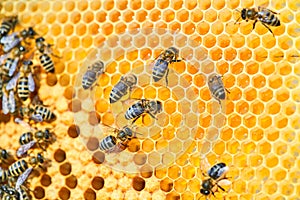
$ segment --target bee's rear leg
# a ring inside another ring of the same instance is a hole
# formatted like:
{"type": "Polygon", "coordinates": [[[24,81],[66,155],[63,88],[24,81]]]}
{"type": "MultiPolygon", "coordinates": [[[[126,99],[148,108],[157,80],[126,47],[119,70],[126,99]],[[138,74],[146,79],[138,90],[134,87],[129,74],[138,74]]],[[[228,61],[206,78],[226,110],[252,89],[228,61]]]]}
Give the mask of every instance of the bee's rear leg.
{"type": "Polygon", "coordinates": [[[274,38],[275,36],[271,29],[264,23],[262,23],[272,34],[274,38]]]}
{"type": "Polygon", "coordinates": [[[253,31],[255,28],[256,24],[258,20],[255,20],[253,24],[253,31]]]}
{"type": "Polygon", "coordinates": [[[137,117],[133,120],[131,124],[133,124],[142,116],[139,116],[137,117]]]}
{"type": "Polygon", "coordinates": [[[165,76],[166,82],[166,86],[168,86],[168,80],[169,68],[168,68],[165,76]]]}

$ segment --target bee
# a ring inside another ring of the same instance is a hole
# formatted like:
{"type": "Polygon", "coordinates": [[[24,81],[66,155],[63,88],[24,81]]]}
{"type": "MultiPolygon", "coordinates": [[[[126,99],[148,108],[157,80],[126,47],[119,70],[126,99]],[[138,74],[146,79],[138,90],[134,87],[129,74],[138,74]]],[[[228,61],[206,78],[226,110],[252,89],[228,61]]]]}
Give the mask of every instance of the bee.
{"type": "Polygon", "coordinates": [[[122,97],[126,95],[128,90],[131,91],[133,86],[137,83],[137,77],[133,74],[129,74],[124,76],[120,78],[120,80],[113,88],[110,94],[110,103],[114,103],[121,99],[122,97]]]}
{"type": "MultiPolygon", "coordinates": [[[[208,178],[203,181],[202,182],[201,186],[200,193],[205,196],[209,196],[211,194],[215,195],[214,194],[217,190],[219,188],[223,191],[225,191],[225,189],[218,184],[220,181],[224,180],[224,183],[231,183],[225,179],[227,179],[227,177],[225,175],[229,168],[227,167],[225,163],[219,163],[217,164],[216,164],[209,169],[207,173],[208,174],[209,178],[208,178]]],[[[202,174],[205,176],[207,176],[206,174],[202,174]]]]}
{"type": "Polygon", "coordinates": [[[209,89],[212,94],[212,95],[219,103],[221,106],[221,100],[224,100],[226,96],[225,92],[226,90],[229,94],[230,93],[224,86],[223,82],[222,81],[222,76],[218,75],[214,73],[208,77],[208,85],[209,89]]]}
{"type": "Polygon", "coordinates": [[[87,70],[83,76],[82,81],[82,86],[84,89],[88,89],[92,87],[92,86],[100,75],[104,73],[104,63],[101,61],[96,61],[96,62],[89,66],[87,70]]]}
{"type": "Polygon", "coordinates": [[[128,121],[130,119],[134,119],[132,123],[133,123],[145,113],[148,113],[152,118],[156,119],[156,117],[154,115],[161,112],[162,110],[162,103],[159,101],[149,100],[145,99],[141,99],[141,100],[134,104],[126,110],[125,117],[128,121]]]}
{"type": "Polygon", "coordinates": [[[20,199],[20,198],[19,194],[20,195],[16,189],[6,184],[0,186],[0,197],[1,195],[2,199],[7,200],[16,200],[20,199]]]}
{"type": "Polygon", "coordinates": [[[9,176],[9,174],[8,170],[4,169],[3,170],[0,166],[0,182],[2,183],[7,181],[9,176]]]}
{"type": "Polygon", "coordinates": [[[29,66],[33,65],[33,62],[30,60],[25,60],[27,61],[23,61],[23,64],[21,68],[20,78],[18,79],[17,86],[17,92],[18,96],[22,101],[26,101],[30,94],[31,91],[32,93],[35,89],[35,84],[31,71],[31,67],[29,66]]]}
{"type": "Polygon", "coordinates": [[[135,132],[132,129],[127,126],[125,126],[121,129],[114,129],[114,134],[115,132],[116,136],[110,135],[105,137],[99,144],[100,150],[105,151],[109,153],[112,152],[120,152],[126,149],[128,141],[130,141],[136,134],[140,134],[135,132]],[[118,144],[117,141],[119,138],[120,142],[118,144]]]}
{"type": "Polygon", "coordinates": [[[21,146],[17,151],[17,157],[21,157],[23,154],[27,153],[28,150],[36,144],[38,145],[38,147],[45,151],[48,143],[50,143],[50,139],[51,137],[49,129],[44,130],[46,131],[36,130],[34,134],[31,132],[26,132],[21,135],[19,139],[19,142],[21,146]],[[44,146],[41,145],[44,144],[44,146]]]}
{"type": "Polygon", "coordinates": [[[0,73],[0,89],[1,87],[0,92],[0,98],[2,98],[3,94],[3,89],[2,89],[4,84],[3,83],[2,77],[0,73]]]}
{"type": "Polygon", "coordinates": [[[37,122],[41,122],[43,121],[50,122],[56,119],[56,116],[51,110],[44,106],[40,105],[33,105],[35,106],[24,107],[20,107],[19,112],[20,116],[23,117],[28,117],[33,120],[37,122]]]}
{"type": "Polygon", "coordinates": [[[2,38],[2,37],[7,35],[10,31],[14,29],[18,21],[18,20],[17,16],[12,16],[5,18],[0,27],[0,38],[2,38]]]}
{"type": "Polygon", "coordinates": [[[242,11],[237,11],[241,13],[241,15],[236,22],[237,23],[240,18],[241,18],[247,22],[249,20],[254,20],[253,26],[253,30],[254,29],[257,22],[260,21],[273,35],[274,37],[274,34],[270,28],[268,27],[271,26],[280,26],[280,21],[276,15],[279,14],[269,9],[262,7],[259,6],[256,10],[256,8],[243,8],[242,11]]]}
{"type": "MultiPolygon", "coordinates": [[[[3,80],[5,83],[9,81],[13,75],[17,68],[19,61],[20,57],[27,51],[25,47],[20,45],[21,46],[16,47],[12,53],[13,56],[6,59],[4,64],[2,65],[1,72],[3,80]]],[[[11,87],[10,89],[12,89],[11,87]]]]}
{"type": "Polygon", "coordinates": [[[49,44],[45,44],[45,39],[42,37],[40,37],[36,39],[36,48],[38,49],[41,54],[39,57],[40,62],[43,67],[45,71],[52,73],[54,73],[55,72],[54,63],[52,59],[48,54],[50,52],[52,56],[58,57],[51,52],[50,47],[53,46],[49,44]]]}
{"type": "Polygon", "coordinates": [[[183,60],[177,60],[177,59],[179,55],[179,51],[178,49],[174,47],[171,47],[161,53],[155,60],[155,62],[152,73],[152,76],[155,82],[157,82],[163,78],[165,76],[166,81],[166,85],[168,85],[168,76],[169,70],[168,65],[174,62],[179,62],[183,60]]]}
{"type": "Polygon", "coordinates": [[[25,187],[20,187],[19,192],[18,190],[20,197],[20,199],[25,200],[29,200],[33,198],[27,193],[26,189],[23,188],[25,187]]]}
{"type": "Polygon", "coordinates": [[[21,39],[22,37],[24,41],[25,40],[28,38],[30,39],[34,39],[34,38],[37,34],[35,30],[34,31],[33,27],[29,27],[28,29],[25,29],[21,31],[19,35],[20,35],[21,39]]]}
{"type": "Polygon", "coordinates": [[[6,92],[3,93],[2,100],[2,109],[4,114],[9,114],[7,113],[15,114],[17,111],[17,106],[18,108],[17,103],[15,97],[14,91],[12,90],[9,91],[9,95],[7,98],[6,92]]]}

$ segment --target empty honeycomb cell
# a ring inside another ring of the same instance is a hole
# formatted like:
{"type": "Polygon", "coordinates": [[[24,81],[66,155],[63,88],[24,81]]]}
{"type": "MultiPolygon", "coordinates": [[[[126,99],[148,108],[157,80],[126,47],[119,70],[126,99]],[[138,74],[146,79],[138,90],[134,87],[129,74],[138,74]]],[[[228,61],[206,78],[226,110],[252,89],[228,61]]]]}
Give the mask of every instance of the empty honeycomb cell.
{"type": "Polygon", "coordinates": [[[293,76],[290,76],[286,78],[285,81],[285,85],[290,89],[294,89],[298,87],[299,83],[299,81],[297,77],[293,76]]]}
{"type": "Polygon", "coordinates": [[[45,191],[42,187],[38,186],[36,188],[35,186],[33,193],[35,198],[39,199],[43,199],[45,196],[45,191]]]}
{"type": "Polygon", "coordinates": [[[228,61],[231,61],[235,59],[237,55],[237,51],[234,49],[230,47],[224,50],[224,59],[228,61]]]}
{"type": "Polygon", "coordinates": [[[283,88],[276,91],[276,99],[281,102],[283,102],[289,99],[290,95],[288,90],[283,88]]]}
{"type": "Polygon", "coordinates": [[[250,128],[256,125],[256,121],[257,121],[256,117],[252,115],[246,115],[243,119],[243,123],[246,127],[250,128]]]}
{"type": "Polygon", "coordinates": [[[251,139],[255,141],[259,141],[259,140],[263,139],[264,133],[262,129],[258,128],[255,128],[250,131],[251,139]]]}
{"type": "Polygon", "coordinates": [[[65,179],[65,183],[67,187],[68,186],[71,190],[72,189],[76,188],[78,182],[76,176],[75,175],[71,175],[65,179]]]}
{"type": "Polygon", "coordinates": [[[146,163],[147,159],[147,155],[142,152],[136,152],[138,153],[134,155],[133,159],[134,163],[138,165],[142,165],[146,163]]]}
{"type": "Polygon", "coordinates": [[[135,176],[132,181],[132,185],[133,187],[136,191],[140,191],[144,189],[146,184],[144,179],[140,177],[136,176],[135,176]]]}
{"type": "Polygon", "coordinates": [[[295,161],[293,157],[289,155],[285,155],[285,157],[284,155],[281,161],[281,165],[286,169],[289,170],[295,165],[295,161]]]}
{"type": "Polygon", "coordinates": [[[70,190],[65,187],[61,187],[58,193],[58,196],[63,200],[65,200],[69,199],[71,194],[70,190]]]}
{"type": "Polygon", "coordinates": [[[160,189],[165,192],[170,192],[173,188],[173,182],[172,180],[168,178],[164,178],[164,179],[160,181],[160,189]]]}
{"type": "Polygon", "coordinates": [[[84,192],[83,197],[84,195],[84,199],[89,200],[95,200],[97,196],[95,192],[95,191],[90,188],[89,188],[84,192]]]}
{"type": "Polygon", "coordinates": [[[209,24],[203,21],[204,22],[200,22],[197,27],[197,29],[196,29],[199,34],[202,35],[206,35],[209,31],[210,27],[209,24]]]}
{"type": "Polygon", "coordinates": [[[287,145],[285,143],[278,141],[275,143],[274,142],[273,148],[274,146],[274,151],[277,155],[281,155],[286,153],[287,151],[287,145]]]}
{"type": "Polygon", "coordinates": [[[274,155],[274,154],[271,154],[267,155],[265,159],[265,163],[268,168],[273,168],[278,165],[279,160],[278,160],[277,156],[274,155]]]}

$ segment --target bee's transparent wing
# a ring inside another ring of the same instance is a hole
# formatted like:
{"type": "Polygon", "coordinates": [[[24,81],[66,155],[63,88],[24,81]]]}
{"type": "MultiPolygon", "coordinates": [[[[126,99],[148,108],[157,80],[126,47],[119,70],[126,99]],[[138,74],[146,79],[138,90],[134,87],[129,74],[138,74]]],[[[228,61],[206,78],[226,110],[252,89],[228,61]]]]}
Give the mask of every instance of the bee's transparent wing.
{"type": "Polygon", "coordinates": [[[7,57],[8,59],[9,53],[7,53],[0,56],[0,65],[2,65],[4,61],[4,59],[5,61],[7,57]]]}
{"type": "Polygon", "coordinates": [[[17,153],[17,157],[22,157],[22,155],[26,154],[29,149],[35,145],[36,141],[34,140],[32,141],[31,141],[28,143],[20,146],[19,150],[18,148],[16,155],[17,153]]]}
{"type": "Polygon", "coordinates": [[[3,92],[2,99],[2,109],[4,114],[8,114],[9,113],[9,109],[8,100],[7,96],[5,92],[3,92]]]}
{"type": "Polygon", "coordinates": [[[42,122],[43,121],[43,117],[39,114],[33,114],[33,116],[32,114],[30,118],[36,122],[42,122]]]}
{"type": "Polygon", "coordinates": [[[28,76],[29,89],[32,93],[35,89],[35,83],[31,72],[28,76]]]}
{"type": "Polygon", "coordinates": [[[16,31],[15,33],[13,33],[7,36],[1,38],[1,43],[3,44],[3,48],[4,52],[8,52],[19,44],[21,40],[17,35],[16,31]]]}
{"type": "Polygon", "coordinates": [[[27,169],[26,169],[24,173],[21,174],[18,178],[16,182],[15,189],[19,192],[21,192],[21,188],[20,188],[21,186],[26,180],[32,171],[33,169],[32,167],[27,169]]]}
{"type": "Polygon", "coordinates": [[[17,83],[18,79],[20,75],[20,72],[18,72],[8,83],[6,86],[6,90],[10,90],[14,89],[17,83]]]}
{"type": "Polygon", "coordinates": [[[9,74],[7,74],[11,77],[14,73],[17,67],[18,61],[19,61],[19,57],[16,57],[13,62],[9,71],[9,74]]]}
{"type": "Polygon", "coordinates": [[[16,105],[15,96],[13,90],[10,90],[9,93],[9,100],[8,98],[9,104],[9,111],[12,113],[16,112],[15,111],[16,105]]]}

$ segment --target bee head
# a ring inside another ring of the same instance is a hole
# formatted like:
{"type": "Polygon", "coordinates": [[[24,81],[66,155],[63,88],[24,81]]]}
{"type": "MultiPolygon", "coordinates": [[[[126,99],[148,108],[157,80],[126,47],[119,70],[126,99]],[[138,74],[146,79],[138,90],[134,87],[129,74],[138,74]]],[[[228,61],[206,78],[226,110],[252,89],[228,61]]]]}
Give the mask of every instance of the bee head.
{"type": "Polygon", "coordinates": [[[206,196],[210,194],[210,191],[205,189],[200,189],[200,193],[206,196]]]}
{"type": "Polygon", "coordinates": [[[135,85],[137,82],[137,77],[133,74],[128,74],[125,78],[126,82],[131,85],[135,85]]]}
{"type": "Polygon", "coordinates": [[[41,43],[45,41],[46,40],[42,37],[38,37],[36,40],[36,43],[41,43]]]}
{"type": "Polygon", "coordinates": [[[243,10],[242,8],[241,15],[242,19],[245,20],[246,20],[247,16],[247,10],[245,7],[243,10]]]}
{"type": "Polygon", "coordinates": [[[30,60],[26,60],[22,62],[24,63],[22,64],[29,66],[33,64],[34,63],[30,60]]]}

